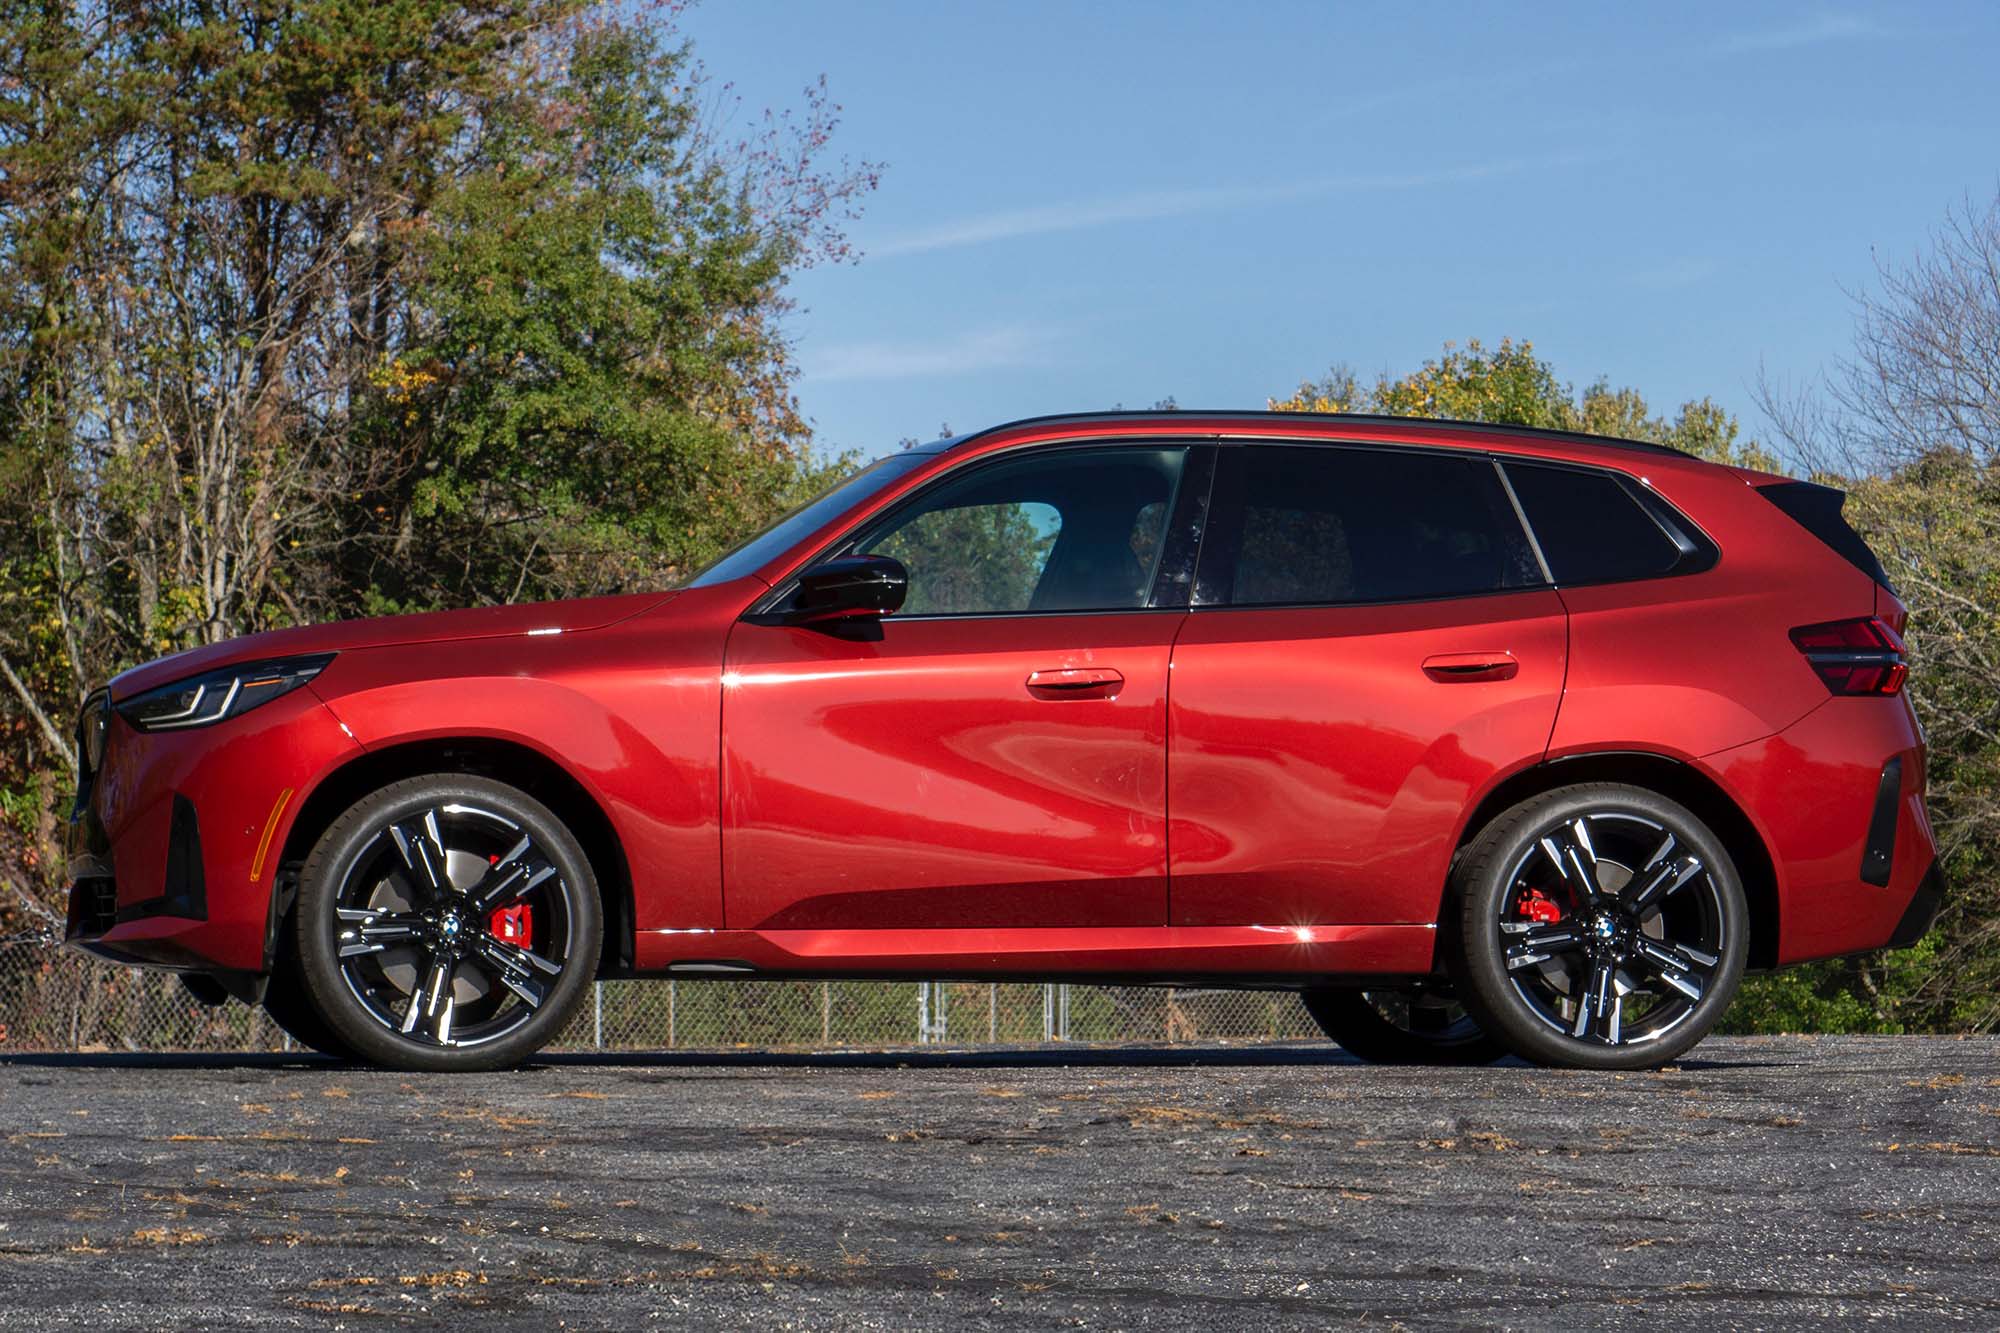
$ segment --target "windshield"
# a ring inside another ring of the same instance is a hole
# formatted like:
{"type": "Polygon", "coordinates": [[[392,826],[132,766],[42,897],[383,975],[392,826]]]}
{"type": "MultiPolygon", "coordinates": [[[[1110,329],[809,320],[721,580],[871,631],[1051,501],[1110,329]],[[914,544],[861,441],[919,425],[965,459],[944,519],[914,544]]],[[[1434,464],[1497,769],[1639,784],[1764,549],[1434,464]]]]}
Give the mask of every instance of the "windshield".
{"type": "Polygon", "coordinates": [[[817,496],[734,548],[682,585],[689,588],[715,585],[751,574],[846,510],[864,502],[930,458],[930,453],[907,450],[882,458],[817,496]]]}

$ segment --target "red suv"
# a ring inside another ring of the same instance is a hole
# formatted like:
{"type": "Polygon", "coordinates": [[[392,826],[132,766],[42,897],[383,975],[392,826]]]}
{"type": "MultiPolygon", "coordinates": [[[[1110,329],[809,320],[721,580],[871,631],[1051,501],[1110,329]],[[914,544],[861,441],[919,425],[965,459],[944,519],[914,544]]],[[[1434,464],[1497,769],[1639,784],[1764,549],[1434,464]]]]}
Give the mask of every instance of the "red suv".
{"type": "Polygon", "coordinates": [[[519,1063],[560,1032],[594,977],[644,975],[1088,980],[1297,988],[1332,1038],[1369,1060],[1488,1060],[1506,1051],[1547,1064],[1631,1069],[1680,1056],[1721,1018],[1745,970],[1912,943],[1934,919],[1942,886],[1924,805],[1924,740],[1904,691],[1901,604],[1830,489],[1604,438],[1400,419],[1174,412],[1034,419],[897,453],[860,472],[671,591],[287,629],[198,649],[125,672],[84,706],[68,937],[103,958],[181,970],[196,996],[258,1003],[312,1047],[399,1068],[464,1069],[519,1063]]]}

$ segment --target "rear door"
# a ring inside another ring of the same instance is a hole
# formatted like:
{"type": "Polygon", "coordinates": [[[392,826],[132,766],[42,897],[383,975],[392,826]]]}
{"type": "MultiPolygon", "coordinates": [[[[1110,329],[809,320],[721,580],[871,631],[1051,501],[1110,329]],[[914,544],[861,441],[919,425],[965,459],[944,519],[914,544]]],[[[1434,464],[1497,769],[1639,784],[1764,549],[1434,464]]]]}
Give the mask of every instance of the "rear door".
{"type": "Polygon", "coordinates": [[[1189,469],[1184,445],[1042,448],[957,470],[836,550],[893,555],[910,571],[909,599],[872,640],[746,617],[728,642],[723,711],[725,912],[728,927],[771,930],[1149,926],[1166,924],[1165,727],[1169,651],[1185,612],[1193,536],[1175,531],[1176,506],[1206,499],[1206,469],[1189,469]]]}
{"type": "Polygon", "coordinates": [[[1565,678],[1566,624],[1498,470],[1484,454],[1341,444],[1245,444],[1219,450],[1214,519],[1198,573],[1195,606],[1174,647],[1169,725],[1171,920],[1178,925],[1251,924],[1275,927],[1435,922],[1453,843],[1469,805],[1502,771],[1538,760],[1546,750],[1565,678]]]}

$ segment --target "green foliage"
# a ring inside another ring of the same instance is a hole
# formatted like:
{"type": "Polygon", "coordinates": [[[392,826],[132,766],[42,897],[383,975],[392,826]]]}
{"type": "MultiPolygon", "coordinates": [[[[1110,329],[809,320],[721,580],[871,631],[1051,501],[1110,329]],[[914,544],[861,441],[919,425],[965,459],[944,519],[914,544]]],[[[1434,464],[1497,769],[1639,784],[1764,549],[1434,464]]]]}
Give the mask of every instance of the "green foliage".
{"type": "Polygon", "coordinates": [[[1854,985],[1852,968],[1833,963],[1821,963],[1747,978],[1719,1030],[1738,1033],[1895,1033],[1903,1030],[1870,1006],[1854,985]]]}
{"type": "Polygon", "coordinates": [[[771,512],[799,481],[807,440],[782,391],[782,348],[770,326],[774,297],[797,242],[767,229],[723,166],[688,156],[695,107],[685,98],[686,57],[643,30],[609,27],[579,37],[560,97],[512,96],[491,108],[479,167],[442,189],[420,251],[426,316],[414,337],[376,372],[374,409],[360,425],[365,439],[422,441],[428,463],[385,510],[404,524],[390,569],[371,559],[365,572],[400,601],[457,598],[503,586],[519,596],[552,595],[658,580],[712,556],[771,512]],[[735,402],[748,410],[721,414],[710,406],[735,402]]]}
{"type": "Polygon", "coordinates": [[[1713,461],[1777,471],[1778,459],[1752,442],[1738,443],[1739,429],[1734,417],[1707,398],[1683,404],[1672,419],[1656,417],[1636,389],[1612,387],[1601,379],[1578,394],[1528,342],[1505,338],[1492,350],[1474,338],[1461,347],[1448,342],[1439,356],[1402,378],[1382,375],[1373,386],[1363,386],[1350,369],[1337,366],[1319,380],[1305,382],[1288,398],[1269,400],[1276,411],[1353,412],[1510,424],[1587,433],[1665,444],[1713,461]]]}

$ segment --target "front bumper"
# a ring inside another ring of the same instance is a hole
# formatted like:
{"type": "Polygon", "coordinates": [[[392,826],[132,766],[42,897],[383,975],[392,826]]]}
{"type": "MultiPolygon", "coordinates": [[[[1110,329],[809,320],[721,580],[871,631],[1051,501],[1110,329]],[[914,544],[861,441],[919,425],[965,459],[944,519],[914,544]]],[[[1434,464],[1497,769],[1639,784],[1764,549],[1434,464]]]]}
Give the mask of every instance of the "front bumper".
{"type": "Polygon", "coordinates": [[[97,957],[123,964],[211,973],[257,973],[266,970],[274,889],[287,838],[305,798],[327,772],[361,749],[307,688],[209,728],[157,733],[139,732],[111,713],[99,768],[86,776],[67,833],[71,889],[66,934],[68,944],[97,957]]]}

